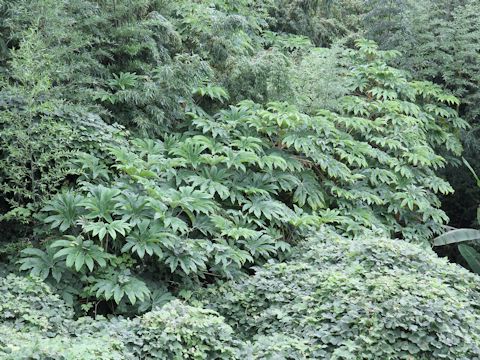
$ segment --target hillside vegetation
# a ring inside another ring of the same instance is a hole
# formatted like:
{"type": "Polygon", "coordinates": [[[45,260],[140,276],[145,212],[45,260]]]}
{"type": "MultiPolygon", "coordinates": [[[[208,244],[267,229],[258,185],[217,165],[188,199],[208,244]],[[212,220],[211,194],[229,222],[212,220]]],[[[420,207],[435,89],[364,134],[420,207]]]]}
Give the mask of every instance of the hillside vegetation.
{"type": "Polygon", "coordinates": [[[472,229],[446,233],[452,227],[477,227],[480,181],[477,177],[480,53],[480,6],[476,0],[389,1],[385,0],[211,0],[0,0],[0,246],[0,358],[15,359],[472,359],[480,356],[478,297],[479,232],[472,229]],[[430,248],[434,249],[457,265],[440,258],[430,248]]]}

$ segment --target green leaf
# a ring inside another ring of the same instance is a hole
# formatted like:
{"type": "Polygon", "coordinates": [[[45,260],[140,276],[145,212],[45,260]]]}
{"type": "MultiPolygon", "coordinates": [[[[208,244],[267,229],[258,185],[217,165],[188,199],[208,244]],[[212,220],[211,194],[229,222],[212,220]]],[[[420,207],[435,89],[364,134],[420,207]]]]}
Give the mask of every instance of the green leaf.
{"type": "Polygon", "coordinates": [[[480,240],[480,231],[473,229],[456,229],[441,235],[434,239],[434,246],[441,246],[449,244],[462,242],[480,240]]]}
{"type": "Polygon", "coordinates": [[[80,236],[76,237],[72,236],[65,236],[66,240],[57,240],[50,245],[50,249],[59,248],[53,256],[54,259],[60,259],[66,256],[65,261],[65,265],[68,267],[73,267],[79,273],[83,268],[85,264],[91,272],[93,270],[95,261],[99,266],[104,267],[106,264],[106,259],[110,258],[110,254],[104,252],[102,248],[94,243],[90,240],[85,240],[80,236]]]}
{"type": "Polygon", "coordinates": [[[472,174],[472,175],[476,181],[477,187],[479,187],[480,189],[480,179],[473,168],[468,162],[465,158],[462,157],[463,162],[465,165],[469,170],[472,174]]]}
{"type": "Polygon", "coordinates": [[[52,214],[45,218],[44,222],[51,224],[51,228],[58,228],[62,232],[74,226],[77,219],[81,212],[80,208],[82,201],[82,197],[79,195],[72,192],[67,192],[56,195],[52,200],[51,199],[41,211],[52,214]]]}
{"type": "Polygon", "coordinates": [[[119,199],[117,195],[120,195],[120,190],[108,188],[102,185],[93,186],[89,185],[89,196],[84,199],[81,204],[88,210],[87,218],[92,219],[106,220],[108,222],[113,222],[112,214],[119,199]]]}
{"type": "Polygon", "coordinates": [[[472,270],[474,272],[477,274],[480,274],[480,254],[472,247],[464,244],[460,244],[458,247],[459,250],[464,259],[465,259],[472,270]]]}
{"type": "Polygon", "coordinates": [[[150,298],[150,291],[143,281],[130,274],[130,271],[126,270],[120,271],[113,269],[103,278],[94,280],[94,284],[89,291],[99,299],[103,298],[103,299],[108,300],[113,297],[114,300],[118,305],[126,295],[131,304],[134,305],[137,300],[143,301],[150,298]]]}
{"type": "Polygon", "coordinates": [[[27,248],[21,251],[22,258],[17,263],[21,264],[20,271],[25,271],[30,270],[30,275],[39,277],[43,280],[46,280],[50,275],[58,282],[60,281],[63,274],[66,269],[61,265],[62,261],[54,257],[55,250],[48,248],[44,251],[34,248],[27,248]]]}

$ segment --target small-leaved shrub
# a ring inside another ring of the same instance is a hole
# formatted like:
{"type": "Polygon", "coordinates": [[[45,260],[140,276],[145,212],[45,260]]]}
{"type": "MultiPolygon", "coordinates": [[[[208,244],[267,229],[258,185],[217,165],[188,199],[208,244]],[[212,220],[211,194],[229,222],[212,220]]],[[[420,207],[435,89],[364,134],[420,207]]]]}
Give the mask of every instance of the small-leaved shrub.
{"type": "MultiPolygon", "coordinates": [[[[52,293],[49,287],[38,278],[27,278],[10,275],[0,278],[0,358],[8,360],[28,359],[77,360],[116,360],[133,359],[121,339],[121,331],[111,325],[116,322],[96,321],[90,318],[88,322],[97,324],[97,328],[104,324],[102,331],[98,332],[87,331],[82,321],[73,321],[73,310],[66,305],[57,295],[52,293]]],[[[127,329],[128,322],[123,322],[122,327],[127,329]]],[[[128,338],[131,342],[134,337],[131,333],[128,338]]]]}
{"type": "Polygon", "coordinates": [[[232,328],[224,322],[224,319],[212,310],[190,306],[178,300],[172,300],[160,309],[149,312],[140,317],[129,319],[117,317],[108,320],[100,316],[95,319],[88,317],[73,320],[73,311],[38,278],[25,278],[12,275],[0,279],[0,358],[12,360],[22,359],[89,360],[170,359],[174,360],[193,359],[237,359],[244,345],[242,341],[236,340],[232,328]]]}
{"type": "Polygon", "coordinates": [[[197,292],[188,305],[176,299],[140,317],[129,319],[116,318],[111,320],[86,318],[71,321],[71,310],[38,281],[9,275],[2,283],[5,319],[0,328],[0,355],[7,359],[27,358],[78,359],[281,359],[299,360],[312,358],[327,359],[474,359],[480,357],[480,314],[478,310],[480,281],[477,276],[436,256],[431,250],[401,241],[373,237],[350,240],[340,236],[330,229],[326,228],[301,244],[288,261],[281,263],[271,262],[256,270],[256,274],[239,281],[228,281],[197,292]],[[23,297],[17,317],[26,319],[16,322],[10,319],[15,299],[23,297]],[[59,318],[53,311],[52,305],[61,310],[59,318]]]}
{"type": "MultiPolygon", "coordinates": [[[[480,280],[474,275],[438,257],[431,251],[418,246],[399,241],[380,239],[369,239],[353,241],[339,237],[328,231],[310,238],[293,259],[285,263],[267,265],[254,276],[238,283],[233,282],[207,290],[206,302],[217,311],[246,339],[257,339],[264,344],[274,337],[288,337],[290,345],[285,350],[280,346],[274,350],[277,354],[295,354],[294,359],[314,358],[321,359],[472,359],[480,357],[480,313],[478,309],[480,280]]],[[[265,345],[258,348],[258,354],[265,353],[265,345]]]]}
{"type": "Polygon", "coordinates": [[[54,333],[58,331],[63,321],[73,318],[73,311],[66,306],[59,296],[53,293],[49,287],[38,278],[29,278],[19,277],[11,274],[0,278],[0,322],[5,325],[13,326],[18,329],[23,329],[26,331],[33,329],[54,333]]]}
{"type": "Polygon", "coordinates": [[[190,306],[184,304],[178,300],[174,300],[160,309],[144,314],[134,333],[141,339],[141,344],[136,347],[137,358],[144,359],[170,359],[174,360],[189,359],[236,359],[241,342],[234,340],[232,327],[224,323],[223,318],[213,311],[190,306]]]}
{"type": "Polygon", "coordinates": [[[122,343],[116,339],[112,339],[102,334],[73,336],[65,335],[58,335],[54,337],[49,337],[34,331],[29,333],[19,332],[9,327],[0,324],[0,358],[4,360],[16,360],[22,359],[44,360],[44,359],[57,360],[133,360],[134,358],[124,351],[124,347],[122,343]]]}

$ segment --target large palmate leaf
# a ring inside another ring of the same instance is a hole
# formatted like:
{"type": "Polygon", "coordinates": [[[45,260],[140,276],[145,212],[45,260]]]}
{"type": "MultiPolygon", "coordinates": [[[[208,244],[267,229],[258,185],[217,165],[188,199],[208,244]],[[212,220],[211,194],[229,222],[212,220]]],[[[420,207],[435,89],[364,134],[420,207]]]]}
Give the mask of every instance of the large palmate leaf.
{"type": "Polygon", "coordinates": [[[51,200],[47,204],[42,210],[51,214],[43,221],[50,224],[52,228],[57,228],[62,232],[75,225],[77,219],[81,212],[80,206],[83,198],[79,195],[72,192],[65,192],[57,195],[51,200]]]}
{"type": "Polygon", "coordinates": [[[229,96],[227,92],[222,87],[211,85],[213,84],[208,84],[201,86],[194,89],[192,93],[195,95],[198,95],[204,97],[208,97],[215,100],[218,100],[223,103],[224,101],[229,99],[229,96]]]}
{"type": "Polygon", "coordinates": [[[135,253],[142,259],[147,255],[151,256],[155,254],[161,259],[163,256],[161,244],[166,238],[175,238],[175,234],[173,234],[168,230],[157,224],[153,224],[150,220],[144,220],[138,224],[136,229],[127,236],[125,245],[121,249],[122,252],[130,252],[135,253]]]}
{"type": "Polygon", "coordinates": [[[83,227],[85,232],[91,232],[93,236],[97,236],[102,241],[108,233],[111,238],[115,240],[118,234],[125,236],[127,231],[130,231],[131,225],[122,220],[114,220],[114,221],[107,223],[101,221],[88,223],[83,227]]]}
{"type": "Polygon", "coordinates": [[[192,141],[192,139],[188,139],[188,140],[180,144],[176,147],[170,151],[170,153],[184,159],[186,163],[195,168],[201,163],[201,154],[207,147],[206,145],[198,143],[192,141]]]}
{"type": "Polygon", "coordinates": [[[72,167],[77,170],[80,175],[82,179],[93,180],[98,178],[108,180],[109,178],[108,170],[104,163],[98,158],[91,154],[84,153],[80,153],[77,158],[72,161],[72,167]]]}
{"type": "Polygon", "coordinates": [[[139,196],[133,192],[125,191],[119,198],[116,207],[115,214],[121,216],[123,221],[128,223],[132,226],[136,225],[142,221],[145,218],[149,217],[151,210],[148,205],[148,198],[144,196],[139,196]]]}
{"type": "Polygon", "coordinates": [[[267,198],[255,196],[255,197],[248,201],[243,205],[242,210],[250,214],[254,214],[258,218],[264,217],[268,220],[274,219],[283,222],[288,222],[293,215],[293,211],[284,204],[279,201],[267,198]]]}
{"type": "Polygon", "coordinates": [[[248,261],[253,262],[253,258],[249,252],[247,251],[231,245],[224,241],[220,241],[213,245],[213,250],[215,262],[216,265],[220,265],[225,270],[232,264],[236,264],[239,268],[248,261]]]}
{"type": "Polygon", "coordinates": [[[67,267],[73,267],[78,273],[85,266],[91,271],[93,271],[95,262],[102,267],[106,266],[106,260],[110,258],[109,254],[103,251],[101,247],[95,244],[90,240],[85,240],[80,236],[75,237],[73,236],[64,236],[64,239],[55,241],[49,246],[52,248],[60,248],[53,257],[55,259],[65,257],[65,263],[67,267]]]}
{"type": "MultiPolygon", "coordinates": [[[[281,242],[265,234],[261,234],[260,236],[246,238],[243,240],[239,240],[238,243],[244,245],[246,250],[254,257],[263,256],[261,257],[267,258],[271,255],[276,253],[281,242]]],[[[289,246],[287,243],[287,249],[289,246]]]]}
{"type": "Polygon", "coordinates": [[[227,198],[230,194],[230,189],[229,189],[231,173],[227,172],[226,169],[219,169],[215,166],[210,167],[202,169],[201,174],[199,175],[195,174],[187,177],[186,180],[188,182],[194,187],[199,187],[200,191],[205,192],[211,195],[212,197],[216,194],[223,200],[227,198]]]}
{"type": "Polygon", "coordinates": [[[90,292],[98,298],[102,298],[106,300],[113,299],[118,305],[125,296],[133,306],[138,300],[142,302],[150,298],[150,291],[144,282],[131,274],[129,270],[124,270],[120,272],[116,271],[109,272],[104,278],[99,279],[95,279],[94,285],[90,288],[90,292]]]}
{"type": "Polygon", "coordinates": [[[169,302],[175,299],[173,295],[164,288],[160,288],[153,291],[151,294],[150,298],[140,302],[138,310],[142,313],[151,310],[159,309],[169,302]]]}
{"type": "Polygon", "coordinates": [[[300,174],[300,178],[296,189],[293,196],[293,200],[298,206],[302,207],[307,204],[314,210],[324,207],[324,195],[322,191],[321,187],[317,180],[312,174],[307,172],[300,174]]]}
{"type": "Polygon", "coordinates": [[[196,273],[201,273],[206,270],[206,266],[208,259],[210,242],[205,240],[197,239],[182,239],[182,238],[175,242],[172,241],[168,243],[164,241],[165,249],[164,251],[165,255],[165,264],[169,266],[171,273],[175,272],[177,269],[181,269],[185,274],[196,273]]]}
{"type": "Polygon", "coordinates": [[[212,196],[202,191],[196,190],[192,187],[181,187],[177,190],[171,190],[169,194],[171,195],[170,202],[170,206],[175,207],[179,207],[189,212],[194,213],[202,213],[207,214],[211,213],[215,210],[216,206],[215,202],[212,200],[212,196]]]}
{"type": "Polygon", "coordinates": [[[91,219],[99,218],[111,222],[113,221],[112,214],[115,208],[117,197],[120,193],[120,190],[108,188],[102,185],[96,186],[89,186],[89,196],[81,203],[88,211],[87,217],[91,219]]]}
{"type": "Polygon", "coordinates": [[[44,280],[50,275],[58,282],[59,282],[65,269],[65,267],[61,265],[62,261],[61,259],[55,258],[55,250],[48,248],[44,251],[36,248],[28,248],[21,251],[23,258],[17,262],[21,264],[20,269],[21,271],[30,270],[30,275],[38,277],[44,280]]]}

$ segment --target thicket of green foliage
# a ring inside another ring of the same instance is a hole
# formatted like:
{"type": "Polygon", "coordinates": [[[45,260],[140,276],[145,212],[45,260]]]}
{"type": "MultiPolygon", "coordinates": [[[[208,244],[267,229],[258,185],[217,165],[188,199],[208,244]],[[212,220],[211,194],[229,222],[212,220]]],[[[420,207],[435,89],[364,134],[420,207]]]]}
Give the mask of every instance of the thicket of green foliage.
{"type": "Polygon", "coordinates": [[[235,359],[243,343],[235,339],[232,328],[223,322],[223,318],[213,311],[185,305],[178,300],[171,301],[160,310],[151,311],[140,318],[131,320],[118,318],[110,320],[100,317],[93,321],[89,318],[73,319],[73,311],[40,280],[32,278],[22,278],[10,275],[0,281],[1,297],[2,323],[0,327],[0,355],[2,359],[103,359],[107,360],[142,359],[235,359]]]}
{"type": "Polygon", "coordinates": [[[118,359],[351,358],[473,358],[478,355],[476,278],[428,253],[432,238],[445,232],[446,225],[471,227],[479,193],[469,187],[470,173],[460,166],[462,153],[477,171],[480,60],[478,1],[302,0],[197,0],[0,0],[0,229],[0,282],[3,292],[0,350],[12,358],[118,359]],[[326,235],[312,235],[328,226],[326,235]]]}
{"type": "Polygon", "coordinates": [[[174,289],[198,278],[213,276],[233,276],[238,271],[282,254],[294,243],[304,227],[317,227],[323,223],[334,223],[345,233],[355,235],[368,228],[419,242],[440,231],[446,217],[435,194],[452,192],[449,184],[435,175],[434,170],[444,166],[446,160],[435,151],[441,146],[457,155],[462,148],[453,133],[466,125],[448,105],[458,103],[456,98],[446,94],[438,87],[426,82],[408,82],[402,74],[384,63],[395,53],[377,51],[374,43],[360,42],[358,51],[352,52],[352,61],[359,66],[350,74],[351,94],[342,98],[340,115],[323,109],[313,116],[302,113],[287,103],[270,103],[265,106],[246,101],[210,116],[203,112],[190,114],[192,119],[182,133],[172,133],[160,140],[132,140],[127,146],[109,148],[109,166],[93,155],[83,154],[74,160],[70,172],[79,174],[76,189],[60,193],[48,201],[42,211],[43,221],[59,232],[46,240],[46,251],[28,248],[22,251],[21,268],[61,286],[65,296],[132,304],[148,299],[152,292],[146,280],[161,279],[164,284],[175,283],[174,289]]]}
{"type": "MultiPolygon", "coordinates": [[[[478,159],[478,124],[480,112],[479,100],[480,72],[480,44],[478,40],[480,35],[480,20],[477,15],[480,8],[480,4],[476,0],[436,1],[426,1],[418,2],[406,0],[392,2],[379,0],[380,5],[370,12],[366,26],[367,32],[385,49],[397,49],[404,54],[398,60],[398,65],[411,72],[417,78],[427,79],[441,85],[450,90],[461,99],[458,109],[459,113],[472,127],[462,135],[465,146],[464,155],[478,172],[478,159]]],[[[464,167],[449,167],[445,174],[457,191],[453,196],[445,198],[445,207],[448,211],[453,226],[471,226],[475,220],[475,211],[480,193],[471,178],[469,171],[464,167]]]]}
{"type": "Polygon", "coordinates": [[[449,358],[466,359],[478,357],[480,350],[480,339],[478,335],[480,315],[477,309],[479,279],[468,271],[437,257],[432,251],[404,242],[369,237],[352,241],[325,230],[304,242],[296,254],[287,262],[267,265],[245,280],[237,283],[231,282],[208,289],[203,295],[207,304],[224,316],[239,336],[246,339],[254,339],[258,342],[256,346],[267,359],[269,354],[281,358],[304,359],[370,359],[374,358],[415,359],[449,358]],[[275,346],[275,341],[288,338],[284,349],[275,346]]]}
{"type": "Polygon", "coordinates": [[[266,265],[254,275],[237,282],[228,282],[197,291],[190,306],[179,300],[170,300],[161,308],[132,319],[72,319],[73,311],[38,280],[9,276],[0,282],[2,319],[0,330],[0,354],[4,359],[34,358],[71,359],[250,359],[369,359],[373,358],[418,359],[444,358],[471,359],[480,354],[480,314],[477,307],[480,296],[477,276],[438,257],[430,250],[404,242],[373,237],[359,238],[354,241],[338,236],[333,230],[324,228],[316,235],[301,243],[296,254],[286,262],[266,265]]]}
{"type": "MultiPolygon", "coordinates": [[[[32,279],[10,275],[0,279],[1,299],[0,353],[1,359],[42,359],[46,358],[57,359],[123,359],[122,354],[123,343],[115,338],[122,333],[115,334],[116,329],[112,324],[112,329],[110,334],[106,331],[99,333],[88,332],[88,326],[84,331],[81,320],[77,323],[73,323],[73,310],[65,305],[58,295],[52,293],[51,289],[38,279],[32,279]]],[[[102,328],[100,320],[97,320],[95,324],[97,328],[102,328]]]]}

